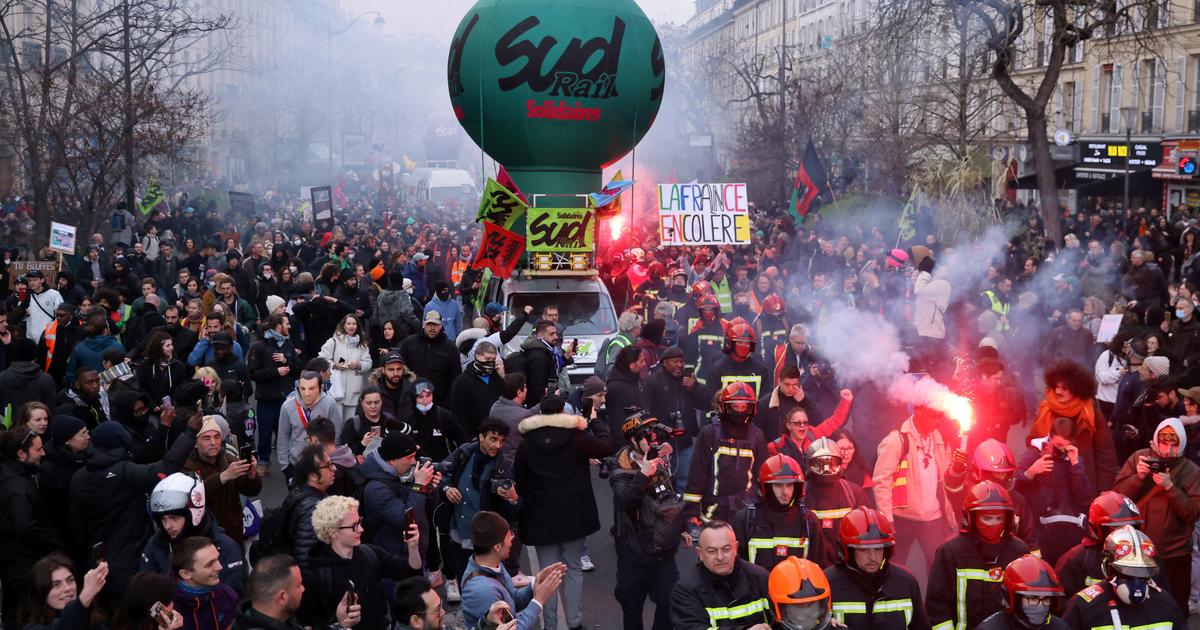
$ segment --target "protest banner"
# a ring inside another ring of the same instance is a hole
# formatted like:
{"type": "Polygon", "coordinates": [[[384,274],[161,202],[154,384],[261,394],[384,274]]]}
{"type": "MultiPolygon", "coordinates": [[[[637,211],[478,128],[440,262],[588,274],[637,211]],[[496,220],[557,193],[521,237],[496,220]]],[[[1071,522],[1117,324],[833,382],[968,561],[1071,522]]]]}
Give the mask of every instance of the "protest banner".
{"type": "Polygon", "coordinates": [[[589,193],[590,204],[595,207],[599,218],[609,218],[622,214],[621,194],[631,188],[636,182],[632,180],[625,180],[622,171],[618,170],[611,182],[598,193],[589,193]]]}
{"type": "Polygon", "coordinates": [[[332,189],[331,186],[310,187],[311,200],[314,219],[319,221],[324,220],[333,220],[333,212],[332,189]]]}
{"type": "Polygon", "coordinates": [[[233,191],[229,191],[228,194],[232,212],[248,217],[253,215],[255,211],[255,199],[253,194],[233,191]]]}
{"type": "Polygon", "coordinates": [[[528,208],[527,213],[528,252],[593,252],[595,248],[595,210],[590,208],[528,208]]]}
{"type": "Polygon", "coordinates": [[[143,197],[139,206],[139,210],[144,215],[149,214],[156,206],[164,201],[166,197],[164,191],[156,178],[152,178],[143,197]]]}
{"type": "Polygon", "coordinates": [[[660,246],[683,245],[748,245],[751,241],[748,196],[745,184],[705,183],[690,183],[686,184],[659,184],[658,189],[660,224],[660,246]]]}
{"type": "Polygon", "coordinates": [[[49,246],[50,249],[70,255],[75,253],[76,245],[76,227],[52,221],[50,229],[49,246]]]}
{"type": "Polygon", "coordinates": [[[25,274],[29,271],[36,269],[42,271],[45,277],[46,287],[57,287],[57,276],[59,269],[59,261],[28,261],[14,260],[9,263],[7,267],[8,281],[8,287],[10,291],[15,289],[16,279],[20,276],[25,274]]]}
{"type": "Polygon", "coordinates": [[[476,221],[491,222],[510,231],[516,222],[525,212],[527,208],[526,204],[512,192],[494,179],[489,179],[483,193],[476,221]]]}
{"type": "Polygon", "coordinates": [[[480,247],[471,265],[472,269],[487,269],[497,276],[503,278],[510,277],[521,256],[525,249],[525,239],[520,235],[510,231],[494,223],[485,221],[484,226],[485,230],[480,247]]]}

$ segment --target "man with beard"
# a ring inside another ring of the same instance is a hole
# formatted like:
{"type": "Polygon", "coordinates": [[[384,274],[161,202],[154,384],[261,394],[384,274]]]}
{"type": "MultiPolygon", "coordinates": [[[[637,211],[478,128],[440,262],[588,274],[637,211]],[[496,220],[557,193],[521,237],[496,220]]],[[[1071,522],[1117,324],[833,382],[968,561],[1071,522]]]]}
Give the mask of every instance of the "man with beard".
{"type": "Polygon", "coordinates": [[[408,373],[404,357],[396,352],[392,352],[384,358],[379,381],[383,402],[383,412],[398,419],[407,414],[412,405],[412,400],[414,396],[413,386],[414,376],[408,373]]]}
{"type": "Polygon", "coordinates": [[[102,397],[99,373],[95,369],[88,367],[81,367],[76,372],[74,383],[71,387],[61,391],[57,399],[57,409],[54,415],[68,415],[83,419],[89,428],[93,430],[100,424],[108,420],[108,401],[102,397]]]}
{"type": "Polygon", "coordinates": [[[676,346],[665,351],[658,367],[642,382],[640,407],[652,416],[661,419],[677,431],[682,424],[683,435],[677,435],[674,442],[677,464],[675,479],[676,487],[686,487],[694,441],[700,430],[696,417],[696,409],[705,407],[708,403],[694,376],[684,374],[684,352],[676,346]]]}
{"type": "MultiPolygon", "coordinates": [[[[243,589],[245,577],[241,548],[226,532],[206,508],[206,490],[203,482],[189,474],[180,472],[169,475],[155,485],[150,495],[148,506],[156,530],[142,549],[140,570],[165,575],[171,575],[171,556],[173,548],[189,537],[203,536],[211,540],[218,550],[222,565],[221,582],[240,593],[243,589]]],[[[209,419],[206,424],[215,424],[209,419]]]]}
{"type": "Polygon", "coordinates": [[[358,278],[352,269],[346,268],[340,271],[339,276],[340,282],[335,290],[334,295],[347,311],[354,314],[361,320],[369,319],[373,315],[369,297],[366,291],[360,288],[358,278]]]}
{"type": "Polygon", "coordinates": [[[434,283],[434,296],[426,306],[424,311],[427,315],[430,311],[437,311],[441,317],[445,332],[449,339],[456,339],[462,328],[462,308],[458,300],[452,298],[450,286],[445,282],[440,280],[434,283]]]}
{"type": "Polygon", "coordinates": [[[841,551],[838,563],[825,571],[832,591],[833,618],[851,630],[918,630],[930,628],[917,580],[908,569],[891,561],[896,539],[894,528],[886,518],[875,510],[860,506],[852,510],[842,518],[838,531],[838,539],[841,551]]]}
{"type": "Polygon", "coordinates": [[[199,336],[196,332],[183,325],[181,309],[175,305],[169,305],[162,311],[165,324],[161,329],[168,333],[174,342],[176,357],[186,357],[190,354],[198,340],[199,336]]]}
{"type": "Polygon", "coordinates": [[[737,539],[742,542],[739,552],[740,557],[769,571],[788,556],[804,557],[818,563],[830,553],[822,536],[818,519],[801,501],[805,493],[805,479],[800,465],[790,457],[774,454],[766,460],[758,470],[759,487],[762,498],[754,505],[747,506],[736,513],[731,521],[737,539]]]}
{"type": "Polygon", "coordinates": [[[209,510],[217,522],[236,543],[243,545],[243,505],[241,497],[257,497],[262,489],[262,477],[257,474],[256,461],[253,455],[247,460],[233,458],[225,448],[223,430],[211,416],[206,418],[196,440],[196,446],[184,466],[185,471],[194,475],[203,481],[209,510]]]}
{"type": "Polygon", "coordinates": [[[462,368],[458,351],[453,342],[448,339],[444,331],[441,315],[437,311],[431,310],[424,314],[422,334],[407,337],[400,345],[399,354],[403,356],[406,366],[420,377],[429,380],[433,385],[439,403],[445,403],[453,382],[461,372],[462,368]]]}

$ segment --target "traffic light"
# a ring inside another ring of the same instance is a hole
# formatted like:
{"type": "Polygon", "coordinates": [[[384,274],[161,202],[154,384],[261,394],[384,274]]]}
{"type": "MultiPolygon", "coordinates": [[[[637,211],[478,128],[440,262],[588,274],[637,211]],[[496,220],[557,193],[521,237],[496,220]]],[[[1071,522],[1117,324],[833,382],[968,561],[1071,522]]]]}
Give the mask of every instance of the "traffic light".
{"type": "Polygon", "coordinates": [[[1177,165],[1177,174],[1187,176],[1194,177],[1200,174],[1200,160],[1194,155],[1185,155],[1178,158],[1177,165]]]}

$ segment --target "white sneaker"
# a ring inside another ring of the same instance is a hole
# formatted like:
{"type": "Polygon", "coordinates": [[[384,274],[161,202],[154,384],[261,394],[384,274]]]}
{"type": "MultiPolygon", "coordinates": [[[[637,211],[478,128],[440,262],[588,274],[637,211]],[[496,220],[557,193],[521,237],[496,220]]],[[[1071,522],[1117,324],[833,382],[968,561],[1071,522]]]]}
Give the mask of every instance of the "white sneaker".
{"type": "Polygon", "coordinates": [[[581,558],[581,568],[583,572],[589,572],[594,570],[595,566],[591,560],[589,555],[582,555],[581,558]]]}
{"type": "Polygon", "coordinates": [[[520,572],[511,578],[514,588],[523,588],[530,585],[532,582],[532,578],[522,572],[520,572]]]}
{"type": "Polygon", "coordinates": [[[456,580],[448,580],[446,584],[447,601],[450,603],[457,603],[461,602],[461,596],[458,585],[456,580]]]}

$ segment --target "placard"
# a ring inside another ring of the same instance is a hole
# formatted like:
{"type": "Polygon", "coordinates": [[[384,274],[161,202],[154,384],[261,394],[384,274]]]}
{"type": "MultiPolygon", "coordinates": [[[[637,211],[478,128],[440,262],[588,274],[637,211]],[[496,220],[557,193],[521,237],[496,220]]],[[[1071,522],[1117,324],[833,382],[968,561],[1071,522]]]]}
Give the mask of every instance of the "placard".
{"type": "Polygon", "coordinates": [[[1105,314],[1102,319],[1101,324],[1097,332],[1096,343],[1108,343],[1114,338],[1119,330],[1123,317],[1121,314],[1105,314]]]}
{"type": "Polygon", "coordinates": [[[52,221],[50,228],[49,244],[48,245],[50,249],[67,254],[74,254],[76,249],[76,228],[77,227],[52,221]]]}
{"type": "Polygon", "coordinates": [[[10,291],[14,290],[17,278],[31,270],[37,269],[42,271],[45,277],[46,286],[52,288],[57,288],[58,261],[28,261],[14,260],[9,263],[7,267],[8,279],[8,287],[10,291]]]}
{"type": "Polygon", "coordinates": [[[745,184],[703,183],[659,184],[658,189],[660,224],[659,234],[661,246],[682,245],[748,245],[751,241],[748,194],[745,184]]]}
{"type": "Polygon", "coordinates": [[[319,221],[324,220],[333,220],[332,186],[321,186],[319,187],[311,187],[310,190],[314,219],[319,221]]]}
{"type": "Polygon", "coordinates": [[[229,191],[228,194],[232,212],[248,217],[253,216],[255,212],[255,199],[253,194],[233,191],[229,191]]]}
{"type": "Polygon", "coordinates": [[[528,208],[527,213],[527,252],[593,252],[595,248],[595,235],[594,208],[528,208]]]}

